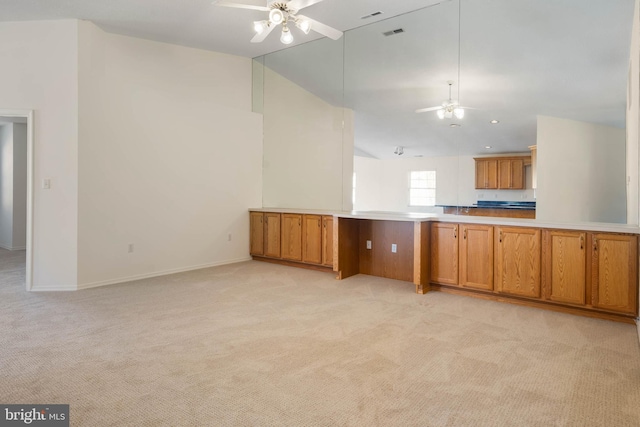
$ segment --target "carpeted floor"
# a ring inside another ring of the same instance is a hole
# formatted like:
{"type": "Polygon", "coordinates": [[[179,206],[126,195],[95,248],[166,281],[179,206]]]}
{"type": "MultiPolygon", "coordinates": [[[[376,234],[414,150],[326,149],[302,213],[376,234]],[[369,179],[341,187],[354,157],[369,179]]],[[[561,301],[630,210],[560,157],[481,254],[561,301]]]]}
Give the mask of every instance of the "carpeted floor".
{"type": "Polygon", "coordinates": [[[330,274],[256,262],[249,262],[70,293],[25,293],[20,260],[7,261],[6,250],[0,254],[0,403],[69,403],[72,426],[561,426],[640,426],[640,351],[635,326],[435,292],[415,295],[413,284],[366,276],[337,281],[330,274]]]}

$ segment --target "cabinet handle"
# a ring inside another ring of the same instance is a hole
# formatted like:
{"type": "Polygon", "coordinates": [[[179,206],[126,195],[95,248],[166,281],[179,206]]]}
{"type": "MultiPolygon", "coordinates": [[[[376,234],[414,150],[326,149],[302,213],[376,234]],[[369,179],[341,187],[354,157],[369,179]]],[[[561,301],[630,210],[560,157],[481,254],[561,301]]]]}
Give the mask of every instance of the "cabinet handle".
{"type": "Polygon", "coordinates": [[[454,229],[454,239],[457,238],[457,226],[455,226],[454,229]]]}
{"type": "Polygon", "coordinates": [[[466,226],[463,230],[463,239],[465,239],[466,241],[467,235],[467,231],[466,226]]]}
{"type": "Polygon", "coordinates": [[[580,248],[581,250],[584,249],[584,234],[581,234],[580,237],[580,248]]]}
{"type": "Polygon", "coordinates": [[[593,250],[596,251],[597,251],[597,240],[594,236],[593,241],[593,250]]]}
{"type": "Polygon", "coordinates": [[[501,230],[499,233],[499,242],[502,243],[503,239],[503,233],[501,230]]]}
{"type": "Polygon", "coordinates": [[[299,226],[301,225],[301,221],[300,218],[298,222],[299,226]]]}

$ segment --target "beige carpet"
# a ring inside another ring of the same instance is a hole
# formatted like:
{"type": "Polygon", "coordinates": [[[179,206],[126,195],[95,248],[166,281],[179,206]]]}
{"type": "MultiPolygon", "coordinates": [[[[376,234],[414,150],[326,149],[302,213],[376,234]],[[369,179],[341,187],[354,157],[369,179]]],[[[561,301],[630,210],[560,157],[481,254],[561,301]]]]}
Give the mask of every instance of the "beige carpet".
{"type": "Polygon", "coordinates": [[[415,295],[413,284],[365,276],[336,281],[331,274],[255,262],[244,263],[71,293],[25,293],[23,272],[0,253],[0,403],[69,403],[72,426],[599,426],[640,426],[640,353],[635,326],[433,292],[427,295],[415,295]]]}

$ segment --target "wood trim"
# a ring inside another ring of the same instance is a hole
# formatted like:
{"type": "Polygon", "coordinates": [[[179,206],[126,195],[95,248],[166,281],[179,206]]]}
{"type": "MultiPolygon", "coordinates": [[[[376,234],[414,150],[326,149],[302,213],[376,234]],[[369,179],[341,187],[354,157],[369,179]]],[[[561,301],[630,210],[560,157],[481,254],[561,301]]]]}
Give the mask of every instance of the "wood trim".
{"type": "Polygon", "coordinates": [[[321,271],[330,273],[334,273],[332,268],[321,265],[304,263],[305,262],[297,262],[288,260],[271,258],[267,257],[257,256],[252,256],[253,260],[275,264],[301,268],[312,270],[321,271]]]}
{"type": "Polygon", "coordinates": [[[431,290],[453,294],[472,297],[499,302],[504,302],[524,306],[544,309],[553,311],[594,318],[610,320],[624,323],[635,324],[635,316],[596,310],[586,308],[572,307],[550,301],[522,299],[517,297],[507,296],[479,290],[475,290],[453,286],[431,283],[431,290]]]}
{"type": "Polygon", "coordinates": [[[429,281],[429,264],[428,257],[430,242],[430,228],[428,222],[414,222],[414,283],[416,287],[416,293],[421,294],[425,294],[430,290],[429,281]]]}

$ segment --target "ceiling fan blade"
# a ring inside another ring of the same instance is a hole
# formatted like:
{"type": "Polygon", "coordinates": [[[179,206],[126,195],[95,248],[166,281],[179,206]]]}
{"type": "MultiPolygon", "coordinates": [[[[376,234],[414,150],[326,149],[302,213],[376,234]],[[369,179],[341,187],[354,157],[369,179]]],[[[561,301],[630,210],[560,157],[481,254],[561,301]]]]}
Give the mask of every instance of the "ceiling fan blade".
{"type": "Polygon", "coordinates": [[[343,32],[312,19],[305,16],[300,15],[296,15],[298,18],[306,20],[311,23],[311,30],[319,33],[334,40],[338,40],[343,34],[343,32]]]}
{"type": "Polygon", "coordinates": [[[236,8],[247,9],[263,11],[269,11],[271,10],[267,7],[263,6],[258,6],[245,4],[241,4],[222,0],[218,1],[214,1],[213,4],[219,6],[229,7],[236,8]]]}
{"type": "Polygon", "coordinates": [[[440,109],[444,107],[440,106],[435,106],[437,107],[432,107],[420,109],[415,110],[416,113],[420,113],[424,112],[435,111],[440,109]]]}
{"type": "Polygon", "coordinates": [[[273,30],[276,26],[277,25],[271,25],[265,30],[261,33],[257,34],[251,39],[251,43],[259,43],[263,41],[273,30]]]}
{"type": "Polygon", "coordinates": [[[288,8],[295,10],[300,10],[307,7],[317,3],[324,0],[292,0],[287,4],[288,8]]]}

